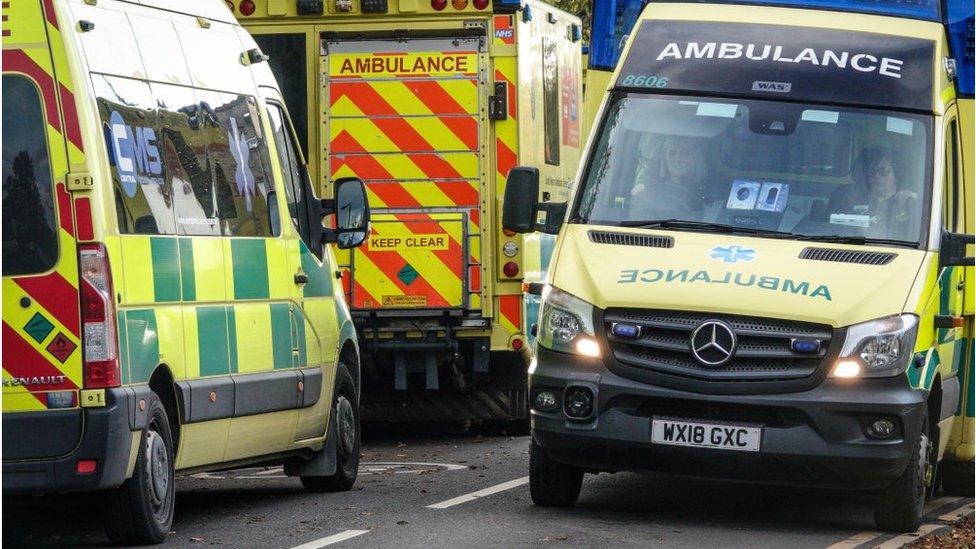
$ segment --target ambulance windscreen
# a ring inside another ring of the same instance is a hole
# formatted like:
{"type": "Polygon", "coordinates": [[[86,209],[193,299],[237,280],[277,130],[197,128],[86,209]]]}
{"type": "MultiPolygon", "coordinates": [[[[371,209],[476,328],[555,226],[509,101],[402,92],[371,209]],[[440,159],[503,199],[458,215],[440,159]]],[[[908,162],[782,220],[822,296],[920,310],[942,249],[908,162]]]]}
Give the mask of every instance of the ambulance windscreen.
{"type": "Polygon", "coordinates": [[[802,239],[857,237],[894,241],[915,247],[925,240],[931,172],[930,148],[932,117],[888,111],[754,100],[728,100],[615,92],[599,132],[600,137],[585,173],[573,218],[583,223],[609,225],[639,225],[643,221],[670,219],[776,232],[802,239]]]}

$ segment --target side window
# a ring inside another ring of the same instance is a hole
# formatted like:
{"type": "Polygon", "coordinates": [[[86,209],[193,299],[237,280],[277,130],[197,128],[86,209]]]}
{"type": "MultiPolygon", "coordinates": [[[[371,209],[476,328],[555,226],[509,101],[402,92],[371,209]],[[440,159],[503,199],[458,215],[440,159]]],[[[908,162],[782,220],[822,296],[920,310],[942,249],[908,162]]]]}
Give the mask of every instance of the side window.
{"type": "Polygon", "coordinates": [[[958,214],[960,194],[960,183],[959,179],[957,122],[954,118],[948,125],[945,140],[945,177],[943,193],[943,226],[950,231],[958,231],[958,214]]]}
{"type": "Polygon", "coordinates": [[[142,81],[94,74],[92,78],[104,137],[111,169],[119,229],[122,234],[176,234],[172,188],[164,175],[157,134],[157,112],[149,85],[142,81]]]}
{"type": "Polygon", "coordinates": [[[157,104],[159,124],[158,141],[166,179],[172,193],[178,235],[220,235],[221,229],[216,213],[215,195],[206,154],[206,141],[201,127],[200,108],[193,89],[179,86],[152,83],[152,91],[157,104]]]}
{"type": "Polygon", "coordinates": [[[550,39],[544,38],[542,55],[543,85],[544,146],[545,151],[545,163],[552,165],[560,165],[560,120],[558,64],[556,43],[550,39]]]}
{"type": "Polygon", "coordinates": [[[283,109],[275,103],[268,102],[267,107],[276,145],[278,160],[284,178],[287,206],[292,222],[307,244],[307,215],[302,183],[301,171],[303,167],[297,157],[283,109]]]}
{"type": "Polygon", "coordinates": [[[2,75],[2,122],[2,275],[7,276],[39,273],[54,267],[58,257],[57,217],[55,211],[49,154],[45,137],[47,133],[39,92],[33,82],[21,75],[2,75]]]}
{"type": "Polygon", "coordinates": [[[317,257],[322,258],[321,228],[312,225],[317,221],[311,212],[319,210],[310,208],[309,202],[318,200],[311,190],[305,165],[302,163],[297,144],[294,140],[289,121],[283,108],[278,104],[269,102],[267,105],[278,153],[278,157],[285,180],[288,210],[294,224],[305,244],[317,257]]]}
{"type": "Polygon", "coordinates": [[[208,91],[197,91],[200,102],[200,123],[207,143],[206,152],[213,184],[216,210],[224,235],[260,237],[272,236],[267,201],[268,192],[273,191],[273,181],[268,165],[268,152],[256,102],[253,97],[208,91]]]}

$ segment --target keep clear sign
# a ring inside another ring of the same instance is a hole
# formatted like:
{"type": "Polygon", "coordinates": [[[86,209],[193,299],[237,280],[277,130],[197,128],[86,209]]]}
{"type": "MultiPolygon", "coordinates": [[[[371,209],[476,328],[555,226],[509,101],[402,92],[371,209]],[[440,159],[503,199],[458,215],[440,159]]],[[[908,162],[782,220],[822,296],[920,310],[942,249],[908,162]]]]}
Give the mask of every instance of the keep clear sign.
{"type": "Polygon", "coordinates": [[[368,250],[375,252],[394,251],[398,252],[418,250],[440,251],[449,249],[449,236],[446,234],[413,234],[411,235],[391,235],[387,236],[375,235],[370,238],[368,242],[368,250]]]}

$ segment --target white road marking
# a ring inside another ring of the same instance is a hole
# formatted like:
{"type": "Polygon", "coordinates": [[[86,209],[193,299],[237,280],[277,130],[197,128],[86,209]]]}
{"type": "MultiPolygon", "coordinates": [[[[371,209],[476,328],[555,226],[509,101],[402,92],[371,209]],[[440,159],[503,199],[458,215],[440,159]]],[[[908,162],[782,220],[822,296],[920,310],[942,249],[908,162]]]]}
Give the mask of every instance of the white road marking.
{"type": "Polygon", "coordinates": [[[345,530],[345,531],[329,536],[314,540],[292,548],[293,549],[317,549],[353,538],[368,533],[370,530],[345,530]]]}
{"type": "MultiPolygon", "coordinates": [[[[427,462],[369,462],[360,464],[358,475],[395,474],[411,474],[415,475],[445,471],[467,470],[468,466],[459,464],[427,462]]],[[[190,475],[194,478],[210,480],[220,480],[228,478],[237,479],[258,479],[287,478],[281,466],[265,469],[246,468],[221,474],[207,472],[190,475]]]]}
{"type": "Polygon", "coordinates": [[[487,488],[444,501],[427,506],[427,508],[436,509],[443,509],[468,502],[500,492],[524,485],[529,482],[529,477],[526,476],[487,488]]]}
{"type": "Polygon", "coordinates": [[[953,522],[969,514],[973,513],[974,509],[974,503],[971,501],[967,501],[959,507],[940,516],[938,520],[943,520],[949,522],[953,522]]]}
{"type": "Polygon", "coordinates": [[[865,531],[867,532],[862,532],[843,541],[831,545],[826,549],[848,549],[856,547],[884,534],[882,532],[872,531],[865,531]]]}

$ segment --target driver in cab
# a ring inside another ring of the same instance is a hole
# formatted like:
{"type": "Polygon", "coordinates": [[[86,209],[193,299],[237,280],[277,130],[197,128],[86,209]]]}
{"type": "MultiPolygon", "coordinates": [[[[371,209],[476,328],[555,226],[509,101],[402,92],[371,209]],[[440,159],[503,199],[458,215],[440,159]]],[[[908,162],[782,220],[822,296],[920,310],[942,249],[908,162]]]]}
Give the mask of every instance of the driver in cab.
{"type": "Polygon", "coordinates": [[[638,148],[638,164],[635,171],[635,183],[630,192],[629,215],[630,219],[645,219],[676,218],[692,220],[701,220],[706,203],[706,186],[710,170],[705,152],[708,144],[702,139],[682,136],[666,136],[661,144],[659,136],[648,134],[641,136],[638,148]]]}

